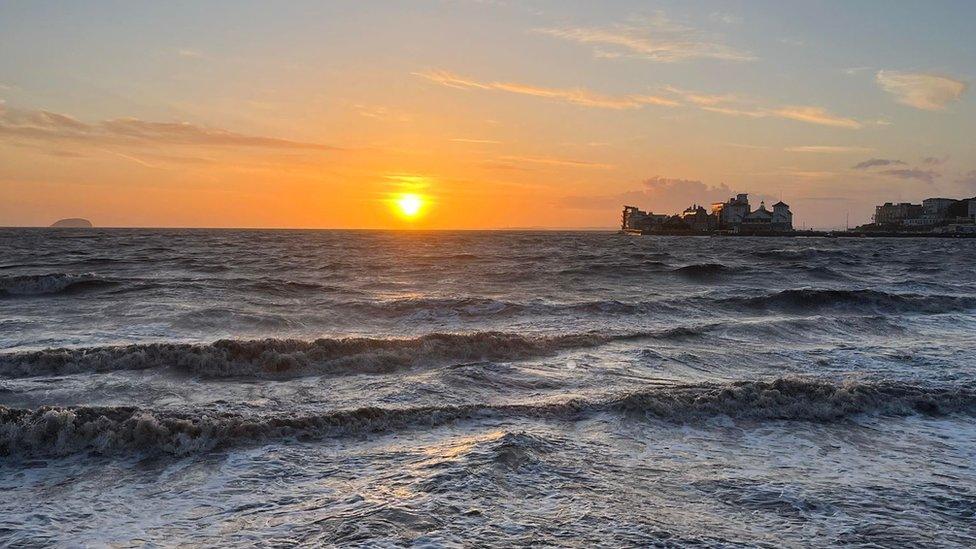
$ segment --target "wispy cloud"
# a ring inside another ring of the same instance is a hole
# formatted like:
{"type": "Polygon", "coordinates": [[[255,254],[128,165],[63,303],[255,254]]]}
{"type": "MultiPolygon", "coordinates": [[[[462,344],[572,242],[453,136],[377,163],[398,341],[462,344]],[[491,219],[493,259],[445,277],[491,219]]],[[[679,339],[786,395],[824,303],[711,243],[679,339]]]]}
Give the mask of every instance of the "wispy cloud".
{"type": "Polygon", "coordinates": [[[905,169],[889,169],[878,172],[884,175],[900,179],[913,180],[921,181],[927,183],[933,183],[936,178],[940,176],[940,174],[932,170],[923,170],[916,168],[907,168],[905,169]]]}
{"type": "Polygon", "coordinates": [[[372,105],[356,104],[352,107],[358,114],[364,117],[371,118],[378,120],[401,122],[411,122],[413,117],[406,113],[380,105],[372,105]]]}
{"type": "Polygon", "coordinates": [[[946,163],[949,159],[949,156],[939,157],[933,157],[925,157],[921,159],[922,164],[930,166],[939,166],[946,163]]]}
{"type": "Polygon", "coordinates": [[[692,104],[702,106],[714,106],[718,105],[739,102],[743,100],[733,94],[715,94],[691,91],[671,86],[667,86],[663,89],[668,92],[679,96],[685,101],[692,104]]]}
{"type": "Polygon", "coordinates": [[[738,24],[743,22],[742,18],[737,15],[725,12],[716,11],[709,14],[709,19],[720,22],[726,24],[738,24]]]}
{"type": "Polygon", "coordinates": [[[976,170],[971,170],[964,174],[955,181],[972,189],[976,189],[976,170]]]}
{"type": "Polygon", "coordinates": [[[702,109],[706,111],[731,116],[753,118],[762,118],[770,115],[770,111],[759,109],[747,109],[735,107],[703,106],[702,109]]]}
{"type": "Polygon", "coordinates": [[[103,149],[103,152],[135,163],[144,167],[152,168],[156,169],[161,167],[159,165],[151,163],[140,158],[135,156],[126,154],[116,151],[109,150],[107,149],[103,149]]]}
{"type": "Polygon", "coordinates": [[[796,146],[783,148],[787,152],[810,153],[838,154],[870,152],[874,149],[854,146],[839,146],[817,145],[809,145],[807,146],[796,146]]]}
{"type": "Polygon", "coordinates": [[[558,166],[599,169],[611,169],[615,167],[610,164],[582,160],[543,156],[529,156],[510,155],[500,157],[500,160],[511,163],[527,163],[558,166]]]}
{"type": "Polygon", "coordinates": [[[618,110],[638,109],[648,105],[671,107],[689,105],[710,112],[732,116],[755,118],[769,117],[787,119],[813,124],[852,129],[862,128],[864,124],[857,120],[833,114],[821,107],[811,106],[787,106],[765,107],[756,105],[756,101],[743,99],[733,94],[713,94],[690,91],[672,87],[661,88],[668,95],[634,94],[614,96],[600,94],[581,88],[564,89],[542,87],[514,82],[480,81],[442,70],[412,73],[447,87],[465,90],[490,90],[537,97],[588,107],[618,110]]]}
{"type": "Polygon", "coordinates": [[[967,83],[951,77],[932,74],[891,71],[879,71],[876,76],[876,80],[883,90],[895,96],[897,102],[923,110],[944,110],[950,104],[959,100],[968,87],[967,83]]]}
{"type": "Polygon", "coordinates": [[[756,58],[750,53],[739,50],[721,42],[714,36],[691,27],[675,23],[660,13],[652,17],[634,18],[630,22],[603,27],[568,26],[536,29],[538,33],[595,47],[595,54],[599,57],[609,58],[626,57],[638,58],[658,62],[669,63],[699,59],[713,59],[733,61],[750,61],[756,58]]]}
{"type": "Polygon", "coordinates": [[[189,59],[206,59],[206,56],[201,52],[197,50],[187,48],[183,48],[176,51],[178,56],[189,59]]]}
{"type": "Polygon", "coordinates": [[[453,138],[449,141],[458,143],[481,144],[501,144],[501,141],[486,139],[457,138],[453,138]]]}
{"type": "Polygon", "coordinates": [[[893,159],[873,158],[861,162],[853,166],[852,169],[861,170],[869,169],[869,168],[882,166],[901,165],[905,165],[904,161],[893,159]]]}
{"type": "Polygon", "coordinates": [[[460,76],[447,71],[440,70],[414,73],[414,74],[442,85],[458,89],[490,90],[537,97],[588,107],[619,110],[637,109],[647,105],[672,107],[681,104],[674,100],[654,95],[638,94],[619,96],[613,96],[600,94],[580,88],[549,88],[511,82],[483,82],[460,76]]]}
{"type": "Polygon", "coordinates": [[[862,123],[853,119],[835,115],[820,107],[806,106],[788,106],[772,110],[771,114],[778,117],[796,120],[809,123],[851,129],[858,129],[863,127],[862,123]]]}
{"type": "Polygon", "coordinates": [[[863,123],[854,119],[836,115],[820,107],[810,106],[792,106],[768,108],[764,107],[712,106],[701,106],[702,110],[715,113],[731,116],[753,118],[763,118],[770,117],[788,119],[812,124],[851,129],[859,129],[863,127],[863,123]]]}
{"type": "Polygon", "coordinates": [[[72,141],[103,145],[109,144],[150,145],[156,144],[234,147],[255,147],[277,149],[333,150],[337,148],[328,145],[262,136],[242,134],[224,129],[205,127],[184,122],[158,122],[141,120],[136,118],[123,118],[87,123],[68,115],[41,110],[17,110],[0,107],[0,139],[25,139],[47,141],[72,141]]]}

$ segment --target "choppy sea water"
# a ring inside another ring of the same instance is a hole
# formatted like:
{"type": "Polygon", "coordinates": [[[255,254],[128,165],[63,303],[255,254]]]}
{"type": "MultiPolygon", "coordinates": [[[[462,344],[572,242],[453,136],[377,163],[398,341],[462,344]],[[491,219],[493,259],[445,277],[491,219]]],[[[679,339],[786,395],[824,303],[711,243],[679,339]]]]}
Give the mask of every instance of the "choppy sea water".
{"type": "Polygon", "coordinates": [[[74,230],[0,229],[0,545],[508,546],[761,546],[970,547],[976,544],[976,246],[970,240],[636,237],[609,233],[74,230]]]}

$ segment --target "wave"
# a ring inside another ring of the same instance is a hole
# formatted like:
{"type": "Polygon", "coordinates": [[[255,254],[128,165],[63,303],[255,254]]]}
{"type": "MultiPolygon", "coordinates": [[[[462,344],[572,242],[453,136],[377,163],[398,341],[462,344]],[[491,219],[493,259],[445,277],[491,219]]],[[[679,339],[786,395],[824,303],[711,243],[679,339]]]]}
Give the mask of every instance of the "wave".
{"type": "Polygon", "coordinates": [[[0,376],[11,378],[165,368],[205,377],[291,377],[303,375],[383,374],[419,366],[493,360],[517,360],[546,356],[570,349],[598,346],[612,341],[654,335],[649,333],[611,334],[590,333],[547,336],[529,336],[500,332],[478,332],[467,334],[435,333],[412,339],[345,338],[324,338],[311,341],[284,339],[240,340],[222,340],[209,344],[160,343],[73,349],[49,349],[37,351],[0,354],[0,376]]]}
{"type": "Polygon", "coordinates": [[[839,308],[888,312],[919,313],[943,313],[976,308],[976,297],[932,294],[899,294],[867,289],[851,290],[825,289],[807,289],[785,290],[761,296],[728,298],[717,300],[720,304],[729,307],[761,310],[806,311],[839,308]]]}
{"type": "Polygon", "coordinates": [[[610,299],[575,302],[551,302],[539,300],[513,301],[479,297],[466,297],[464,298],[433,298],[401,299],[386,301],[349,301],[338,303],[335,307],[361,312],[369,317],[406,318],[417,320],[462,318],[462,319],[508,318],[529,315],[557,315],[600,314],[605,315],[628,314],[641,314],[672,309],[671,304],[655,301],[643,301],[629,302],[610,299]]]}
{"type": "Polygon", "coordinates": [[[730,273],[734,270],[724,265],[715,263],[706,263],[702,264],[694,264],[676,268],[674,272],[685,277],[695,279],[702,279],[713,278],[730,273]]]}
{"type": "Polygon", "coordinates": [[[291,439],[308,440],[429,427],[470,419],[585,419],[601,412],[678,422],[689,422],[721,416],[751,420],[836,421],[864,414],[893,416],[967,414],[976,414],[976,392],[970,389],[949,387],[927,387],[898,382],[870,383],[839,383],[817,380],[783,379],[772,381],[747,381],[725,384],[658,386],[603,400],[571,400],[525,404],[477,404],[399,408],[366,407],[313,414],[242,415],[206,410],[187,412],[152,411],[133,407],[45,407],[33,409],[0,408],[0,456],[60,456],[83,452],[107,453],[130,452],[166,453],[181,455],[228,447],[291,439]]]}
{"type": "Polygon", "coordinates": [[[760,250],[752,252],[753,255],[762,259],[796,261],[807,261],[817,259],[834,259],[851,257],[856,254],[850,250],[842,249],[829,249],[806,247],[808,248],[784,249],[760,250]]]}
{"type": "Polygon", "coordinates": [[[0,277],[0,296],[35,296],[77,292],[90,289],[114,286],[117,282],[89,273],[85,274],[52,273],[48,274],[0,277]]]}
{"type": "MultiPolygon", "coordinates": [[[[645,275],[649,273],[660,272],[665,272],[669,269],[669,264],[665,262],[656,260],[643,260],[639,261],[624,263],[618,262],[604,262],[583,264],[565,268],[558,271],[559,275],[593,275],[597,274],[622,276],[639,275],[645,275]]],[[[575,261],[579,258],[573,258],[575,261]]]]}

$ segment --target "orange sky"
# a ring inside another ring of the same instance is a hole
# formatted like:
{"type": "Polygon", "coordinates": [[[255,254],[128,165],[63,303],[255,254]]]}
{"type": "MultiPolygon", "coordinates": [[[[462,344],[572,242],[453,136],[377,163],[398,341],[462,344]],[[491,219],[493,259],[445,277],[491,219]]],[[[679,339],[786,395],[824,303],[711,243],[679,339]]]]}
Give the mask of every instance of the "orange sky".
{"type": "Polygon", "coordinates": [[[458,2],[254,4],[214,2],[199,6],[134,6],[95,2],[86,8],[28,3],[3,8],[0,29],[0,225],[45,225],[64,217],[87,217],[100,226],[403,228],[614,227],[624,202],[665,214],[748,191],[755,201],[781,198],[791,204],[798,226],[833,227],[868,221],[876,202],[976,195],[976,146],[971,136],[976,117],[967,86],[976,44],[951,6],[872,13],[830,5],[785,7],[775,2],[756,2],[729,13],[722,4],[688,6],[679,2],[612,2],[598,10],[590,2],[458,2]],[[424,196],[422,215],[409,220],[397,214],[391,199],[405,192],[424,196]],[[919,17],[942,32],[938,38],[909,24],[919,17]],[[877,28],[868,40],[857,30],[870,20],[877,28]]]}

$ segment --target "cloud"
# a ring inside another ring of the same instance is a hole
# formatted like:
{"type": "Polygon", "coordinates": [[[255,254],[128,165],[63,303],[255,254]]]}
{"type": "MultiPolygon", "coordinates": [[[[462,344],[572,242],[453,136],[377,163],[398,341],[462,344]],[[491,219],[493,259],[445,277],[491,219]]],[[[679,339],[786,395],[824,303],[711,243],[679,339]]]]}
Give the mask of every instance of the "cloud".
{"type": "Polygon", "coordinates": [[[732,94],[713,94],[691,91],[671,86],[667,86],[663,89],[679,96],[685,101],[692,104],[700,106],[712,106],[742,101],[738,97],[732,94]]]}
{"type": "Polygon", "coordinates": [[[921,181],[927,183],[933,183],[936,178],[940,176],[940,174],[931,170],[923,170],[916,168],[909,169],[891,169],[878,172],[884,175],[900,179],[921,181]]]}
{"type": "Polygon", "coordinates": [[[510,82],[483,82],[464,77],[445,71],[428,71],[413,74],[445,86],[465,90],[490,90],[537,97],[588,107],[618,110],[639,109],[646,105],[673,107],[681,104],[677,101],[663,97],[639,94],[620,96],[603,95],[579,88],[571,89],[549,88],[510,82]]]}
{"type": "Polygon", "coordinates": [[[867,169],[879,166],[902,165],[906,164],[904,161],[892,159],[872,158],[852,166],[852,169],[861,170],[867,169]]]}
{"type": "Polygon", "coordinates": [[[850,146],[838,146],[816,145],[812,145],[810,146],[797,146],[784,148],[784,150],[788,152],[811,153],[837,154],[869,152],[874,149],[862,147],[850,146]]]}
{"type": "Polygon", "coordinates": [[[895,96],[897,102],[923,110],[944,110],[949,104],[959,100],[968,87],[967,83],[950,77],[931,74],[890,71],[879,71],[876,76],[876,80],[883,90],[895,96]]]}
{"type": "Polygon", "coordinates": [[[730,116],[754,118],[762,118],[770,115],[769,111],[758,109],[746,109],[730,107],[704,106],[701,109],[706,111],[730,116]]]}
{"type": "Polygon", "coordinates": [[[709,18],[714,21],[722,22],[722,23],[731,25],[732,24],[737,24],[742,23],[743,19],[739,16],[724,12],[716,11],[709,14],[709,18]]]}
{"type": "Polygon", "coordinates": [[[835,115],[820,107],[802,106],[789,106],[772,110],[774,116],[806,122],[814,124],[853,129],[859,129],[863,127],[862,123],[856,120],[835,115]]]}
{"type": "Polygon", "coordinates": [[[205,55],[199,51],[187,48],[177,50],[177,55],[184,58],[193,59],[206,59],[205,55]]]}
{"type": "Polygon", "coordinates": [[[949,160],[948,156],[938,158],[940,157],[926,157],[922,158],[921,162],[925,165],[934,166],[938,166],[944,164],[949,160]]]}
{"type": "Polygon", "coordinates": [[[524,163],[541,164],[546,165],[599,169],[613,169],[613,165],[588,161],[551,157],[509,155],[500,157],[500,160],[513,164],[524,163]]]}
{"type": "Polygon", "coordinates": [[[961,177],[955,181],[972,189],[976,189],[976,170],[971,170],[961,176],[961,177]]]}
{"type": "Polygon", "coordinates": [[[452,142],[474,144],[501,144],[501,141],[486,139],[457,138],[453,138],[449,140],[452,142]]]}
{"type": "Polygon", "coordinates": [[[372,105],[356,104],[352,107],[359,115],[364,117],[387,121],[408,122],[412,122],[412,116],[406,113],[402,112],[380,105],[372,105]]]}
{"type": "Polygon", "coordinates": [[[835,115],[820,107],[810,106],[791,106],[770,108],[762,107],[715,106],[702,106],[701,109],[710,112],[731,116],[753,118],[765,118],[770,117],[786,119],[819,125],[849,129],[859,129],[863,127],[863,123],[854,119],[835,115]]]}
{"type": "Polygon", "coordinates": [[[592,209],[603,210],[612,208],[617,209],[626,204],[634,205],[658,213],[672,213],[681,211],[693,204],[699,204],[708,207],[711,203],[723,201],[736,194],[733,190],[726,185],[710,186],[698,180],[679,179],[656,176],[644,181],[640,189],[612,195],[598,196],[575,196],[562,198],[560,205],[576,209],[592,209]]]}
{"type": "Polygon", "coordinates": [[[68,115],[41,110],[16,110],[0,108],[0,139],[23,139],[47,141],[73,141],[97,144],[160,145],[193,145],[227,147],[252,147],[278,149],[334,150],[337,148],[328,145],[270,137],[242,134],[223,129],[200,126],[184,122],[162,122],[146,121],[135,118],[122,118],[90,123],[84,122],[68,115]]]}
{"type": "Polygon", "coordinates": [[[538,33],[595,47],[595,55],[604,58],[630,57],[665,63],[669,63],[699,59],[712,59],[734,61],[751,61],[757,59],[751,54],[734,48],[718,41],[712,36],[690,27],[673,23],[662,14],[650,17],[636,18],[625,24],[617,24],[605,27],[582,27],[570,26],[535,29],[538,33]]]}
{"type": "Polygon", "coordinates": [[[807,106],[761,107],[731,94],[709,94],[688,91],[666,86],[663,90],[680,97],[674,98],[657,95],[635,94],[616,96],[601,95],[581,88],[570,89],[548,88],[512,82],[479,81],[442,70],[412,73],[444,86],[464,90],[491,90],[543,98],[587,107],[620,110],[638,109],[647,105],[678,107],[686,102],[703,110],[726,115],[753,118],[764,118],[768,117],[788,119],[812,124],[851,129],[858,129],[864,127],[860,121],[832,114],[821,107],[807,106]]]}

